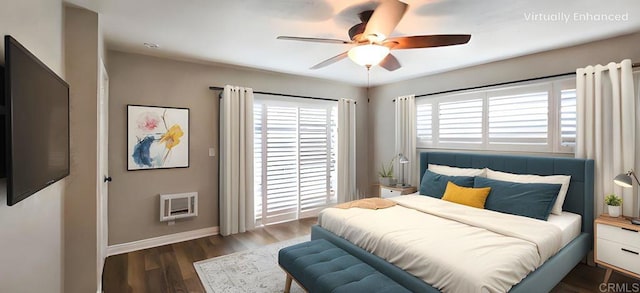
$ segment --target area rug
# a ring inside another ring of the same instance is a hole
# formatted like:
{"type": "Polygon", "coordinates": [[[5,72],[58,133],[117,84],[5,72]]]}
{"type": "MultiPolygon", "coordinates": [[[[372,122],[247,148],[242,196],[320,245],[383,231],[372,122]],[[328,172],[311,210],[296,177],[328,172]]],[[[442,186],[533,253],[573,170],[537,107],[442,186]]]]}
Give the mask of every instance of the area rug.
{"type": "MultiPolygon", "coordinates": [[[[200,279],[207,293],[217,293],[226,292],[230,293],[241,292],[283,292],[285,284],[286,276],[284,272],[277,263],[278,251],[282,248],[309,240],[309,235],[296,238],[272,244],[256,249],[238,252],[231,254],[196,262],[193,264],[200,279]]],[[[300,293],[304,292],[294,281],[290,289],[292,293],[300,293]]]]}

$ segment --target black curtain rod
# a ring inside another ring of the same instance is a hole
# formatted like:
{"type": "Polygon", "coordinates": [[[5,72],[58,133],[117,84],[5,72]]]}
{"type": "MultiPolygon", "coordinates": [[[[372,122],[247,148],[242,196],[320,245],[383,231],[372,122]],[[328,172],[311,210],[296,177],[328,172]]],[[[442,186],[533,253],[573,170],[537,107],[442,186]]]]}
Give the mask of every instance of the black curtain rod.
{"type": "Polygon", "coordinates": [[[551,78],[566,76],[573,74],[576,72],[570,73],[565,73],[547,76],[532,78],[514,81],[504,82],[494,84],[478,86],[458,89],[444,91],[426,94],[416,95],[416,98],[429,96],[449,93],[461,91],[473,90],[477,89],[513,84],[527,82],[539,80],[551,78]]]}
{"type": "MultiPolygon", "coordinates": [[[[491,87],[498,86],[527,82],[545,79],[560,77],[564,76],[575,75],[575,72],[568,72],[570,73],[565,73],[546,76],[526,79],[506,82],[499,83],[472,87],[458,89],[448,90],[439,92],[417,95],[416,94],[415,98],[425,97],[435,95],[450,93],[462,91],[472,90],[491,87]]],[[[632,68],[640,67],[640,63],[633,63],[632,68]]],[[[396,98],[391,101],[396,102],[396,98]]]]}
{"type": "MultiPolygon", "coordinates": [[[[279,93],[265,92],[259,91],[255,91],[252,93],[259,94],[269,95],[276,96],[289,97],[307,99],[320,100],[329,101],[333,101],[337,102],[339,100],[335,99],[328,98],[322,97],[317,97],[307,96],[295,95],[279,93]]],[[[212,90],[224,90],[224,87],[210,86],[209,89],[212,90]]],[[[222,98],[222,92],[219,96],[219,98],[222,98]]],[[[355,105],[358,102],[354,102],[355,105]]]]}

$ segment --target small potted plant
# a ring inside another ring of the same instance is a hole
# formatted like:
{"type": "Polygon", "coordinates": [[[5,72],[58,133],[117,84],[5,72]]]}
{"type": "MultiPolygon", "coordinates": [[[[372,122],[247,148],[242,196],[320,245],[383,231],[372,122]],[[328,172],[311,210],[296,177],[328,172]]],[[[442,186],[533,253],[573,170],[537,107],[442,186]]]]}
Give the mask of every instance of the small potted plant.
{"type": "Polygon", "coordinates": [[[605,204],[607,204],[608,209],[608,213],[610,217],[619,217],[621,214],[621,210],[622,198],[619,197],[614,194],[610,194],[605,197],[605,204]]]}
{"type": "Polygon", "coordinates": [[[389,162],[388,166],[383,163],[381,165],[381,169],[378,174],[379,174],[379,182],[381,185],[388,186],[392,186],[396,184],[396,180],[397,179],[393,178],[394,173],[393,169],[393,165],[395,158],[394,158],[389,162]]]}

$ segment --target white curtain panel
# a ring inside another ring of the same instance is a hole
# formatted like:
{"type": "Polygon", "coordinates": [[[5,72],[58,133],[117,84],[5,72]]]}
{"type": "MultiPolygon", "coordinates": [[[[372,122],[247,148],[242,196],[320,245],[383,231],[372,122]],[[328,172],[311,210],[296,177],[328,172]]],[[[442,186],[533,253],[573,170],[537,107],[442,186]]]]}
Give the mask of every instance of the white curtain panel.
{"type": "Polygon", "coordinates": [[[231,86],[225,86],[220,105],[220,176],[219,198],[220,216],[220,234],[225,236],[242,232],[253,229],[255,225],[254,217],[253,156],[253,89],[231,86]]]}
{"type": "Polygon", "coordinates": [[[417,186],[418,182],[416,139],[416,116],[415,95],[408,95],[396,98],[395,121],[395,157],[402,153],[410,162],[405,164],[400,164],[396,158],[395,167],[395,176],[398,180],[398,184],[402,182],[402,168],[404,168],[404,183],[413,186],[417,186]]]}
{"type": "Polygon", "coordinates": [[[338,203],[346,202],[358,199],[356,191],[356,105],[354,100],[348,99],[339,99],[338,104],[338,146],[337,153],[338,157],[337,162],[337,197],[338,203]]]}
{"type": "Polygon", "coordinates": [[[595,212],[596,216],[605,212],[604,196],[613,192],[623,198],[623,214],[628,216],[637,215],[635,197],[637,186],[632,189],[627,189],[617,186],[612,179],[617,175],[632,169],[639,170],[635,154],[638,136],[640,115],[637,118],[637,97],[634,93],[632,66],[631,60],[624,60],[620,64],[610,63],[606,66],[598,65],[577,69],[576,73],[577,109],[577,132],[575,157],[595,159],[595,185],[594,191],[595,212]]]}

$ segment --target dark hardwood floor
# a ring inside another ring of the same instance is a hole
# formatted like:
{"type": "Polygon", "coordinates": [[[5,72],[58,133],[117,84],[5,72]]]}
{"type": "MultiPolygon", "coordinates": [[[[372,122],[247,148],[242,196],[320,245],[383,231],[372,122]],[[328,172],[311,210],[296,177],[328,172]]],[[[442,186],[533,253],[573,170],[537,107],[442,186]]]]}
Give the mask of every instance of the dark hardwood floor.
{"type": "Polygon", "coordinates": [[[604,279],[605,269],[590,266],[580,263],[574,268],[552,292],[554,293],[577,292],[583,293],[592,292],[609,292],[613,293],[632,292],[639,292],[634,287],[639,289],[640,281],[615,272],[611,276],[608,284],[616,285],[618,289],[611,291],[606,290],[606,285],[602,285],[604,290],[599,289],[604,279]],[[627,287],[629,291],[622,289],[627,287]]]}
{"type": "Polygon", "coordinates": [[[317,218],[310,218],[262,227],[249,232],[223,237],[218,235],[117,255],[111,256],[107,258],[103,275],[103,287],[105,293],[147,292],[152,293],[193,292],[205,292],[193,266],[193,262],[255,248],[309,234],[311,226],[317,222],[317,218]]]}
{"type": "MultiPolygon", "coordinates": [[[[193,267],[193,262],[241,251],[260,247],[269,244],[305,235],[310,233],[310,227],[316,223],[317,218],[311,218],[263,227],[249,232],[223,237],[218,235],[108,257],[106,261],[103,277],[104,292],[109,293],[147,292],[152,293],[193,292],[205,292],[193,267]]],[[[604,269],[579,264],[552,292],[557,293],[580,292],[600,292],[599,287],[604,277],[604,269]]],[[[614,272],[609,282],[621,284],[627,284],[628,288],[633,288],[631,284],[640,282],[614,272]]]]}

